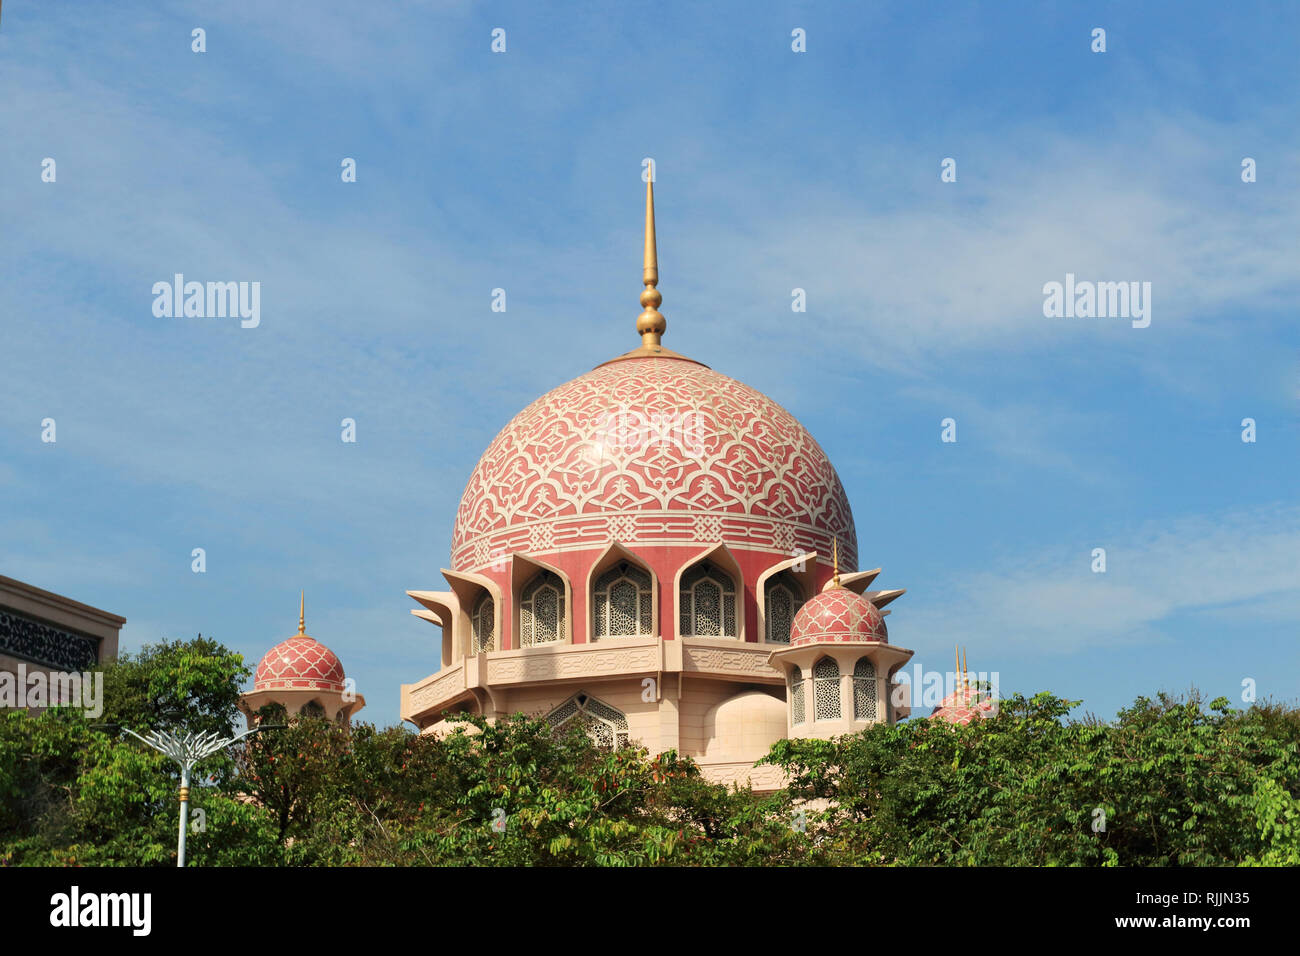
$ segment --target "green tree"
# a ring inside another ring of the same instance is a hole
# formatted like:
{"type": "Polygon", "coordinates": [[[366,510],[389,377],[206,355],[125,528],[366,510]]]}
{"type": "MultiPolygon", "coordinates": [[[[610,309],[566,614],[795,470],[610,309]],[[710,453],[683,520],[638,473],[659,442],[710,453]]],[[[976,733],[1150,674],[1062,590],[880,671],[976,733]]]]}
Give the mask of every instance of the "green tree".
{"type": "Polygon", "coordinates": [[[138,653],[126,653],[103,665],[105,706],[102,722],[126,726],[138,732],[162,728],[226,734],[241,720],[238,705],[242,686],[251,674],[242,657],[214,640],[200,635],[189,641],[176,640],[144,645],[138,653]]]}

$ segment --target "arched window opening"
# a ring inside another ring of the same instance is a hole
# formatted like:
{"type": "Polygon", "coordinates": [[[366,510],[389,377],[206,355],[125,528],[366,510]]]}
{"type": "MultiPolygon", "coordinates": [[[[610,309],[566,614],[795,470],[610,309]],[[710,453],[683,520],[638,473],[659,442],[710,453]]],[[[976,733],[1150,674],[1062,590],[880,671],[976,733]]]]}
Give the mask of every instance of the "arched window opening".
{"type": "Polygon", "coordinates": [[[680,612],[679,625],[682,636],[738,638],[735,586],[731,578],[715,565],[706,561],[693,566],[682,576],[679,595],[680,612]]]}
{"type": "Polygon", "coordinates": [[[877,720],[877,679],[874,664],[864,656],[856,662],[853,675],[854,720],[877,720]]]}
{"type": "Polygon", "coordinates": [[[564,584],[561,579],[553,572],[543,571],[532,578],[522,589],[520,603],[520,647],[564,641],[567,630],[566,623],[564,584]]]}
{"type": "Polygon", "coordinates": [[[793,620],[803,602],[802,591],[789,573],[784,571],[769,578],[765,584],[765,640],[769,643],[789,644],[793,620]]]}
{"type": "Polygon", "coordinates": [[[576,721],[599,748],[606,750],[622,749],[629,744],[629,730],[626,716],[616,709],[581,692],[554,709],[545,719],[554,730],[560,731],[576,721]]]}
{"type": "Polygon", "coordinates": [[[317,700],[312,700],[303,705],[299,711],[300,715],[307,717],[325,718],[326,712],[323,706],[317,700]]]}
{"type": "Polygon", "coordinates": [[[790,693],[792,724],[802,724],[805,719],[805,692],[802,671],[797,665],[792,668],[790,679],[790,693]]]}
{"type": "Polygon", "coordinates": [[[485,591],[479,598],[474,607],[471,619],[472,627],[472,652],[476,654],[494,649],[495,629],[495,603],[490,593],[485,591]]]}
{"type": "Polygon", "coordinates": [[[824,657],[814,665],[813,674],[815,709],[815,720],[839,719],[841,715],[840,698],[840,685],[838,665],[832,658],[824,657]]]}
{"type": "Polygon", "coordinates": [[[653,632],[652,580],[648,572],[629,562],[623,561],[603,573],[593,585],[593,598],[596,638],[650,636],[653,632]]]}

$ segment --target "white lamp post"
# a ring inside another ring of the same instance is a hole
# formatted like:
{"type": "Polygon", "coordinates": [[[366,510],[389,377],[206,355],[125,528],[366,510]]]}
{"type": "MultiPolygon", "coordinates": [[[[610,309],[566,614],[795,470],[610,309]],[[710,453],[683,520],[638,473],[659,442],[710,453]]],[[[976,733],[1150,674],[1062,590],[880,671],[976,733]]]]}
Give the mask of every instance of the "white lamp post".
{"type": "Polygon", "coordinates": [[[225,738],[213,732],[176,734],[168,731],[150,731],[147,736],[142,736],[125,727],[121,729],[177,762],[181,768],[181,783],[179,792],[180,808],[180,818],[178,842],[178,867],[186,866],[186,845],[189,793],[192,768],[197,762],[254,733],[267,729],[279,729],[279,725],[267,725],[248,730],[233,737],[225,738]]]}

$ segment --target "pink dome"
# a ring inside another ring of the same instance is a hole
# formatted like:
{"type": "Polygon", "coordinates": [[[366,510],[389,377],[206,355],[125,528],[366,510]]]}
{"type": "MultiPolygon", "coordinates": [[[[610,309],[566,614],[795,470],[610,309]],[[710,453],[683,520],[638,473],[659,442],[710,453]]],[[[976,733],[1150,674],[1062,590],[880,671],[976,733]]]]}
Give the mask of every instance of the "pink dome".
{"type": "Polygon", "coordinates": [[[298,634],[272,648],[260,661],[254,676],[254,691],[278,689],[303,689],[344,691],[344,670],[338,657],[327,647],[306,634],[298,634]]]}
{"type": "Polygon", "coordinates": [[[989,698],[981,699],[973,688],[960,688],[942,700],[940,705],[933,710],[930,716],[963,726],[980,717],[989,716],[995,705],[993,700],[989,698]]]}
{"type": "Polygon", "coordinates": [[[818,594],[801,607],[792,624],[790,643],[792,647],[807,643],[863,641],[887,642],[887,631],[881,611],[865,597],[843,587],[833,587],[818,594]]]}
{"type": "Polygon", "coordinates": [[[856,566],[856,540],[851,510],[839,478],[821,447],[789,412],[757,391],[688,358],[638,357],[615,360],[548,392],[519,413],[494,439],[474,469],[460,503],[452,539],[452,567],[457,570],[482,569],[498,554],[551,552],[600,547],[612,539],[629,544],[664,545],[716,541],[789,556],[797,549],[828,554],[837,537],[844,565],[856,566]]]}

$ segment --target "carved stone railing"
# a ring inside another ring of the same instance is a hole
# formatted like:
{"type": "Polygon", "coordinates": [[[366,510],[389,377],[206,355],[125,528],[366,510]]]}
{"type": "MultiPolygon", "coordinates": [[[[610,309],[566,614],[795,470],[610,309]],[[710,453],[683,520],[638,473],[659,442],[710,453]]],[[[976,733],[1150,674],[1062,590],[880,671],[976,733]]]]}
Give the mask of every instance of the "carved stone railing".
{"type": "Polygon", "coordinates": [[[715,639],[687,637],[682,640],[682,670],[686,673],[713,674],[748,679],[756,682],[780,684],[784,682],[781,671],[766,662],[772,651],[785,645],[745,643],[715,639]]]}
{"type": "Polygon", "coordinates": [[[402,710],[402,719],[410,719],[415,716],[448,703],[466,689],[465,668],[463,662],[447,669],[438,672],[406,690],[402,710]]]}
{"type": "Polygon", "coordinates": [[[619,638],[583,645],[560,644],[494,653],[487,656],[486,677],[489,684],[520,684],[551,680],[576,679],[660,671],[664,669],[660,643],[657,637],[644,638],[619,638]]]}
{"type": "Polygon", "coordinates": [[[774,646],[706,638],[689,638],[667,641],[654,637],[608,639],[590,644],[554,644],[475,655],[410,687],[404,696],[403,719],[436,713],[472,687],[495,688],[559,681],[679,672],[720,677],[748,683],[783,684],[782,673],[766,662],[774,646]]]}

